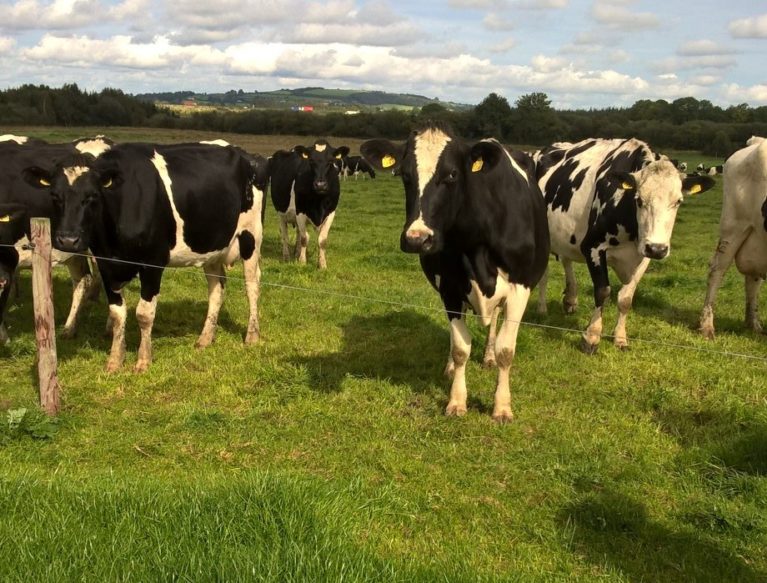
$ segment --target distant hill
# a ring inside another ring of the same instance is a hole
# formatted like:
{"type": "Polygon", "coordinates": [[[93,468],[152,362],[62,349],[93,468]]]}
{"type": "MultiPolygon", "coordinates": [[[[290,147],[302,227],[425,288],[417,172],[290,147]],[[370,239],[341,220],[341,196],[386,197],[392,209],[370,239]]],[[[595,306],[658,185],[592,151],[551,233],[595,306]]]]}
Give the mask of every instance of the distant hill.
{"type": "Polygon", "coordinates": [[[320,111],[344,111],[348,110],[371,111],[386,109],[412,109],[435,103],[452,110],[472,109],[471,105],[449,102],[432,99],[419,95],[347,89],[327,89],[318,87],[297,88],[263,92],[245,92],[241,90],[231,90],[224,93],[199,93],[187,91],[138,94],[137,98],[144,101],[174,105],[209,107],[274,109],[288,109],[308,106],[320,111]]]}

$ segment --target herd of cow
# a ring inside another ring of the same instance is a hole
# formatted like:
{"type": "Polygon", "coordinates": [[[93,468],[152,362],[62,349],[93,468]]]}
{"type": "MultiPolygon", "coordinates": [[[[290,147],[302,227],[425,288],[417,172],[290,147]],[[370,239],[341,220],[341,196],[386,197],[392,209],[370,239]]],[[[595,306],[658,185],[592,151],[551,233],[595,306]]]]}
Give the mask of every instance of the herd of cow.
{"type": "MultiPolygon", "coordinates": [[[[205,347],[214,340],[223,295],[225,267],[242,258],[250,310],[245,343],[259,341],[258,301],[261,271],[259,266],[266,192],[270,184],[272,202],[279,215],[283,259],[291,259],[287,225],[296,226],[295,258],[306,263],[310,222],[318,231],[318,265],[326,269],[326,242],[340,198],[340,176],[362,172],[374,177],[374,168],[401,175],[406,198],[406,219],[400,242],[401,250],[418,254],[426,277],[441,296],[450,325],[450,349],[446,372],[452,379],[447,415],[462,415],[467,405],[465,371],[472,340],[464,317],[469,306],[490,329],[483,362],[498,368],[493,418],[501,422],[512,418],[509,378],[519,326],[533,287],[539,286],[539,310],[545,311],[548,256],[553,253],[562,263],[566,274],[563,308],[572,313],[578,304],[573,262],[586,262],[594,287],[595,309],[582,339],[582,350],[593,354],[602,337],[604,304],[610,296],[608,265],[623,283],[617,297],[618,319],[613,335],[615,346],[627,347],[626,319],[638,284],[652,260],[667,257],[677,212],[684,197],[702,193],[715,183],[709,175],[681,173],[676,164],[637,139],[590,139],[575,143],[557,143],[531,154],[509,148],[491,138],[468,144],[443,125],[431,123],[413,132],[403,144],[377,139],[361,144],[362,157],[352,157],[347,146],[333,147],[324,139],[264,158],[218,140],[188,144],[114,143],[102,136],[59,145],[11,135],[0,136],[0,343],[8,340],[3,318],[17,268],[29,265],[29,217],[51,217],[53,228],[54,262],[68,265],[74,286],[72,305],[62,333],[73,335],[82,301],[98,287],[86,257],[94,255],[109,305],[108,327],[113,339],[106,370],[117,371],[124,363],[127,310],[121,289],[138,275],[141,294],[136,311],[141,336],[135,371],[145,371],[152,360],[151,335],[164,268],[174,266],[202,266],[208,282],[208,312],[196,346],[205,347]],[[497,322],[501,309],[505,316],[499,330],[497,322]]],[[[759,331],[758,291],[767,271],[767,140],[754,137],[724,164],[724,194],[719,243],[712,259],[700,329],[706,337],[713,338],[713,303],[724,272],[734,260],[746,280],[746,323],[759,331]]]]}

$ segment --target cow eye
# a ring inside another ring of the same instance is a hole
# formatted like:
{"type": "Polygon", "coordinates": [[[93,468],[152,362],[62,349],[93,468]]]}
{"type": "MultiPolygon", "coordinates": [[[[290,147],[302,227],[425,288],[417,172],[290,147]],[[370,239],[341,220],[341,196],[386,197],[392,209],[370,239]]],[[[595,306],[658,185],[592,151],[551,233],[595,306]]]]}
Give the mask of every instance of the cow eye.
{"type": "Polygon", "coordinates": [[[642,208],[643,204],[643,202],[641,198],[637,197],[636,202],[638,208],[642,208]]]}
{"type": "Polygon", "coordinates": [[[678,199],[677,201],[673,203],[672,207],[675,208],[679,207],[682,204],[683,200],[684,199],[678,199]]]}
{"type": "Polygon", "coordinates": [[[458,171],[454,168],[449,174],[446,179],[445,181],[448,182],[455,182],[458,176],[458,171]]]}

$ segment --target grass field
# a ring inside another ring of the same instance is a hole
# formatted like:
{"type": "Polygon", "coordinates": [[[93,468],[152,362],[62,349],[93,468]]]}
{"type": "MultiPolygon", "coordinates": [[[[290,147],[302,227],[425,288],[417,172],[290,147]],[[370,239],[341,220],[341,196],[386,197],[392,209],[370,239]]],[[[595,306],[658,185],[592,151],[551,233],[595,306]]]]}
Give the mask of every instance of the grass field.
{"type": "MultiPolygon", "coordinates": [[[[767,580],[767,382],[765,362],[697,351],[702,348],[765,356],[765,339],[742,329],[744,286],[735,271],[728,273],[717,304],[717,340],[706,343],[695,331],[705,289],[708,260],[716,242],[722,184],[681,207],[669,259],[653,263],[638,290],[628,329],[631,350],[621,353],[606,340],[594,357],[578,351],[579,335],[531,326],[522,327],[511,382],[516,423],[500,426],[490,420],[495,372],[481,369],[484,331],[473,321],[474,351],[468,367],[469,413],[463,418],[445,418],[448,384],[441,374],[450,344],[446,320],[414,257],[398,251],[398,237],[404,218],[402,184],[388,175],[373,180],[347,180],[329,242],[327,272],[318,272],[313,233],[310,265],[282,264],[275,211],[268,205],[263,249],[262,344],[248,349],[241,344],[248,313],[240,267],[232,271],[215,345],[201,352],[192,348],[206,313],[206,285],[199,270],[166,271],[155,327],[154,363],[147,375],[132,374],[139,333],[132,312],[128,324],[128,359],[124,373],[103,373],[109,342],[102,334],[106,313],[104,301],[90,306],[76,340],[58,340],[64,411],[54,424],[36,412],[34,340],[28,272],[21,280],[22,299],[8,314],[12,344],[0,349],[0,581],[474,581],[761,582],[767,580]]],[[[525,321],[582,330],[590,314],[591,288],[585,266],[578,266],[581,306],[572,317],[561,313],[562,269],[552,260],[548,317],[537,316],[532,302],[525,321]]],[[[230,136],[231,141],[263,154],[310,139],[230,136]]],[[[212,136],[109,129],[115,139],[195,140],[212,136]]],[[[55,271],[56,312],[61,320],[70,300],[65,271],[55,271]]],[[[67,140],[92,131],[37,129],[28,134],[67,140]]],[[[615,324],[615,303],[606,310],[606,332],[615,324]]],[[[126,295],[132,308],[139,296],[134,283],[126,295]]],[[[691,169],[704,158],[683,152],[691,169]]]]}

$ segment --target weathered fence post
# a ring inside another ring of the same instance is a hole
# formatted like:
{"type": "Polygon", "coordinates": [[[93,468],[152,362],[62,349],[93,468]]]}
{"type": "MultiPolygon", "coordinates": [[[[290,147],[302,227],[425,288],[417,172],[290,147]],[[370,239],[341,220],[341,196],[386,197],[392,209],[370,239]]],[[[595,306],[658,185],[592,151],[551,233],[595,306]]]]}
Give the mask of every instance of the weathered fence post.
{"type": "Polygon", "coordinates": [[[38,367],[40,402],[42,408],[48,415],[56,415],[60,408],[59,384],[57,373],[57,357],[52,286],[51,241],[50,222],[49,218],[31,218],[31,225],[33,298],[38,367]]]}

